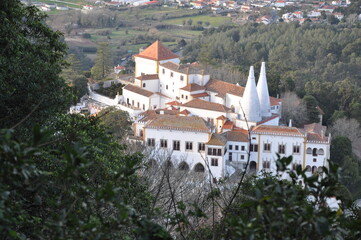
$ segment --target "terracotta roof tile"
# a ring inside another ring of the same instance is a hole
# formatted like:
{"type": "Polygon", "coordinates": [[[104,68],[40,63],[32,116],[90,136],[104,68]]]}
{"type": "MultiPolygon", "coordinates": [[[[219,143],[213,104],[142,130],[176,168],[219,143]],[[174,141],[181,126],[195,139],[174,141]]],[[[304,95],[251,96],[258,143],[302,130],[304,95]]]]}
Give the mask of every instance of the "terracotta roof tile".
{"type": "Polygon", "coordinates": [[[155,80],[159,79],[159,78],[158,74],[146,74],[144,75],[143,75],[136,77],[136,79],[143,80],[143,81],[146,80],[155,80]]]}
{"type": "Polygon", "coordinates": [[[203,93],[196,94],[192,94],[190,95],[194,98],[205,97],[209,96],[209,94],[205,92],[203,93]]]}
{"type": "Polygon", "coordinates": [[[243,142],[247,142],[249,141],[248,137],[248,133],[247,133],[240,131],[228,131],[224,133],[221,134],[227,139],[227,141],[243,142]]]}
{"type": "Polygon", "coordinates": [[[225,137],[219,134],[213,133],[210,140],[207,143],[207,145],[211,145],[224,146],[226,145],[226,141],[227,141],[225,137]]]}
{"type": "Polygon", "coordinates": [[[179,56],[175,54],[163,45],[161,44],[159,40],[158,40],[155,42],[140,53],[136,55],[133,56],[138,57],[140,57],[158,61],[171,59],[178,58],[179,58],[179,56]]]}
{"type": "Polygon", "coordinates": [[[316,133],[320,135],[324,135],[326,133],[327,127],[325,126],[320,125],[322,124],[317,123],[314,123],[310,124],[304,125],[304,128],[306,132],[311,133],[311,132],[316,133]]]}
{"type": "Polygon", "coordinates": [[[131,84],[127,84],[129,85],[126,85],[123,89],[139,94],[144,96],[149,97],[153,95],[154,93],[150,91],[140,88],[131,84]]]}
{"type": "Polygon", "coordinates": [[[155,119],[148,123],[145,127],[148,128],[165,129],[169,129],[183,131],[191,131],[206,132],[210,132],[210,130],[206,125],[205,121],[202,118],[194,116],[188,116],[166,115],[158,115],[155,119]]]}
{"type": "Polygon", "coordinates": [[[273,106],[277,105],[281,105],[282,101],[283,100],[278,98],[272,97],[270,97],[270,105],[273,106]]]}
{"type": "Polygon", "coordinates": [[[189,84],[182,88],[179,89],[182,90],[190,92],[196,91],[205,90],[205,87],[201,86],[197,84],[196,84],[193,83],[189,84]]]}
{"type": "Polygon", "coordinates": [[[166,103],[166,105],[170,105],[179,106],[181,105],[181,103],[177,101],[173,101],[166,103]]]}
{"type": "Polygon", "coordinates": [[[208,110],[212,111],[223,112],[229,112],[231,109],[221,104],[211,102],[199,99],[194,99],[182,105],[183,107],[196,108],[208,110]]]}
{"type": "Polygon", "coordinates": [[[233,129],[233,122],[231,121],[226,121],[222,128],[223,129],[233,129]]]}
{"type": "Polygon", "coordinates": [[[295,128],[296,127],[277,126],[264,125],[261,125],[254,127],[252,130],[253,133],[260,133],[276,135],[291,135],[304,136],[299,129],[295,128]]]}
{"type": "Polygon", "coordinates": [[[185,109],[186,110],[184,110],[178,113],[181,115],[183,115],[187,116],[191,113],[189,111],[185,109]]]}
{"type": "Polygon", "coordinates": [[[233,95],[242,97],[244,92],[245,87],[238,86],[234,84],[228,83],[220,80],[216,80],[212,79],[205,85],[207,91],[217,92],[220,97],[225,97],[227,93],[233,95]]]}
{"type": "Polygon", "coordinates": [[[219,120],[226,120],[227,119],[224,115],[221,115],[215,119],[219,120]]]}

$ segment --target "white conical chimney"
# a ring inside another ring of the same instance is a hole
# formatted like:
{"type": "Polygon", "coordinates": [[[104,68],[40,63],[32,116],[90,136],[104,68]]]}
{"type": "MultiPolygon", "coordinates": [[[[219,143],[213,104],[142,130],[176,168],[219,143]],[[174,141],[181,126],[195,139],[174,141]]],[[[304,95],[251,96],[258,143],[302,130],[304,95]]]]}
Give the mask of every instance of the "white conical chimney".
{"type": "Polygon", "coordinates": [[[292,119],[289,119],[289,125],[287,126],[292,127],[292,119]]]}
{"type": "Polygon", "coordinates": [[[262,64],[259,79],[257,86],[257,90],[260,103],[261,113],[261,115],[265,117],[269,117],[272,115],[270,109],[270,100],[267,81],[266,75],[266,71],[265,62],[262,62],[262,64]]]}
{"type": "Polygon", "coordinates": [[[248,121],[257,122],[261,120],[260,104],[256,87],[253,66],[251,66],[246,86],[244,92],[242,102],[242,108],[240,113],[242,117],[243,116],[243,112],[247,120],[248,121]]]}

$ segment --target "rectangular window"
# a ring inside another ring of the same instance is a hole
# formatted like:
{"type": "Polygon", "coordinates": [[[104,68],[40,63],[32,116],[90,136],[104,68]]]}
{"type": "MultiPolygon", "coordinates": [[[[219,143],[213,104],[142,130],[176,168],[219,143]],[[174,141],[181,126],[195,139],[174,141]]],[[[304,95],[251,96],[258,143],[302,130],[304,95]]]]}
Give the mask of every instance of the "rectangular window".
{"type": "Polygon", "coordinates": [[[271,144],[269,143],[264,143],[264,151],[266,152],[270,152],[271,150],[271,144]]]}
{"type": "Polygon", "coordinates": [[[185,98],[188,99],[188,95],[187,94],[185,98]]]}
{"type": "Polygon", "coordinates": [[[173,143],[173,150],[178,151],[180,150],[180,141],[178,140],[174,140],[173,143]]]}
{"type": "Polygon", "coordinates": [[[146,86],[146,83],[143,83],[143,88],[147,87],[146,86]]]}
{"type": "Polygon", "coordinates": [[[299,154],[300,152],[300,146],[298,145],[294,145],[293,148],[293,153],[299,154]]]}
{"type": "Polygon", "coordinates": [[[184,80],[184,76],[181,75],[180,78],[181,82],[182,81],[184,80]]]}
{"type": "Polygon", "coordinates": [[[198,151],[205,151],[205,143],[198,143],[198,151]]]}
{"type": "Polygon", "coordinates": [[[244,154],[243,156],[242,154],[240,157],[241,160],[244,160],[245,158],[244,154]]]}
{"type": "Polygon", "coordinates": [[[148,138],[147,141],[147,146],[151,147],[155,147],[155,139],[153,138],[148,138]]]}
{"type": "Polygon", "coordinates": [[[166,85],[166,89],[168,90],[168,85],[166,85]]]}
{"type": "Polygon", "coordinates": [[[170,77],[173,77],[173,72],[170,72],[170,77]]]}
{"type": "Polygon", "coordinates": [[[191,142],[185,142],[186,146],[186,150],[191,151],[193,150],[193,143],[191,142]]]}
{"type": "Polygon", "coordinates": [[[145,110],[145,104],[143,104],[143,110],[145,110]]]}
{"type": "Polygon", "coordinates": [[[229,150],[232,150],[233,149],[233,145],[229,145],[229,150]]]}
{"type": "Polygon", "coordinates": [[[222,156],[222,149],[214,148],[208,148],[208,152],[207,150],[208,155],[217,156],[222,156]]]}
{"type": "Polygon", "coordinates": [[[163,148],[167,148],[168,147],[167,144],[167,140],[165,139],[161,139],[160,142],[160,147],[163,148]]]}
{"type": "Polygon", "coordinates": [[[165,73],[165,69],[163,67],[162,72],[164,75],[165,73]]]}
{"type": "Polygon", "coordinates": [[[211,158],[211,166],[218,166],[218,159],[216,158],[211,158]]]}
{"type": "Polygon", "coordinates": [[[183,93],[181,96],[182,100],[184,97],[183,93]]]}
{"type": "Polygon", "coordinates": [[[239,150],[239,145],[235,145],[235,149],[236,151],[239,150]]]}
{"type": "Polygon", "coordinates": [[[229,161],[232,161],[232,152],[229,152],[229,161]]]}
{"type": "Polygon", "coordinates": [[[279,144],[278,149],[278,153],[281,154],[285,154],[285,145],[283,144],[279,144]]]}
{"type": "Polygon", "coordinates": [[[250,147],[250,151],[253,152],[258,152],[258,144],[251,144],[250,147]]]}
{"type": "Polygon", "coordinates": [[[241,150],[244,151],[245,150],[245,146],[241,146],[241,150]]]}

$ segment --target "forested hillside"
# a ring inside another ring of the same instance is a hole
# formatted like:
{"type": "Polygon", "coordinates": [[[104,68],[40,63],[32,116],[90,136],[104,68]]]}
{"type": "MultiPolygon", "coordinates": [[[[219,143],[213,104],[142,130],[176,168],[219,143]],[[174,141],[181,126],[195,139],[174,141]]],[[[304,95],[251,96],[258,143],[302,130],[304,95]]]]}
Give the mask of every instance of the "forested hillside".
{"type": "Polygon", "coordinates": [[[361,28],[344,26],[340,24],[336,26],[320,25],[307,23],[302,25],[290,23],[284,23],[270,26],[251,24],[238,27],[221,27],[217,29],[211,28],[204,31],[203,36],[199,41],[187,45],[183,53],[187,62],[198,60],[203,63],[218,66],[222,64],[227,64],[238,67],[242,71],[247,72],[250,65],[254,65],[258,70],[262,59],[267,62],[267,66],[270,94],[275,96],[286,91],[296,91],[301,99],[305,94],[314,96],[326,114],[325,123],[331,118],[335,111],[340,111],[347,116],[361,120],[361,113],[360,109],[361,103],[360,94],[361,64],[361,28]]]}

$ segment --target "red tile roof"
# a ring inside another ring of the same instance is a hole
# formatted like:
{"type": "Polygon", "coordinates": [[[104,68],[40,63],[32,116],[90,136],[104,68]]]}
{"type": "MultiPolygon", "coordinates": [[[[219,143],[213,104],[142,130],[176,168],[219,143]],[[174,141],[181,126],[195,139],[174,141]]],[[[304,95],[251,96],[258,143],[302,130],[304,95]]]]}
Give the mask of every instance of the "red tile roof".
{"type": "Polygon", "coordinates": [[[184,110],[180,112],[179,111],[179,115],[183,115],[187,116],[191,113],[189,111],[185,109],[186,110],[184,110]]]}
{"type": "Polygon", "coordinates": [[[201,86],[197,84],[191,83],[193,84],[189,84],[182,88],[179,89],[182,90],[190,92],[196,91],[205,90],[205,87],[201,86]]]}
{"type": "Polygon", "coordinates": [[[252,130],[253,133],[259,133],[277,135],[289,135],[304,136],[299,129],[298,129],[294,127],[278,126],[260,125],[255,127],[252,130]]]}
{"type": "Polygon", "coordinates": [[[190,95],[194,98],[206,97],[210,95],[209,94],[205,92],[203,93],[196,94],[192,94],[190,95]]]}
{"type": "Polygon", "coordinates": [[[224,115],[221,115],[215,119],[219,120],[223,120],[227,119],[224,115]]]}
{"type": "Polygon", "coordinates": [[[133,92],[137,94],[138,94],[148,97],[152,96],[154,93],[150,91],[140,88],[131,84],[127,84],[129,85],[126,85],[123,89],[133,92]]]}
{"type": "Polygon", "coordinates": [[[231,121],[226,121],[222,128],[223,129],[233,129],[233,122],[231,121]]]}
{"type": "Polygon", "coordinates": [[[163,45],[161,44],[159,40],[158,40],[155,42],[147,48],[140,53],[136,55],[133,56],[138,57],[140,57],[158,61],[171,59],[178,58],[179,58],[179,56],[175,54],[163,45]]]}
{"type": "Polygon", "coordinates": [[[172,105],[179,106],[182,104],[180,102],[176,101],[172,101],[165,104],[168,105],[172,105]]]}
{"type": "Polygon", "coordinates": [[[183,107],[187,107],[194,108],[203,109],[212,111],[223,112],[227,112],[231,110],[231,109],[221,104],[210,102],[204,100],[198,99],[194,99],[182,105],[183,107]]]}
{"type": "Polygon", "coordinates": [[[219,80],[215,80],[211,79],[205,86],[207,91],[210,91],[215,92],[221,97],[225,97],[227,93],[237,96],[238,96],[242,97],[244,92],[245,87],[238,86],[234,84],[229,83],[219,80]]]}
{"type": "Polygon", "coordinates": [[[207,143],[207,145],[213,145],[222,146],[226,145],[226,139],[225,137],[220,135],[220,134],[213,133],[210,140],[207,143]]]}
{"type": "Polygon", "coordinates": [[[234,131],[228,131],[224,133],[221,134],[229,141],[242,142],[247,142],[249,141],[248,136],[248,132],[234,131]]]}
{"type": "Polygon", "coordinates": [[[278,98],[272,97],[270,97],[270,105],[273,106],[277,105],[281,105],[282,101],[283,100],[278,98]]]}
{"type": "Polygon", "coordinates": [[[164,129],[184,131],[189,131],[194,132],[192,131],[203,132],[210,132],[210,130],[206,125],[205,121],[202,118],[194,116],[188,116],[168,115],[158,115],[155,119],[148,123],[145,127],[146,128],[164,129]]]}

